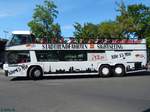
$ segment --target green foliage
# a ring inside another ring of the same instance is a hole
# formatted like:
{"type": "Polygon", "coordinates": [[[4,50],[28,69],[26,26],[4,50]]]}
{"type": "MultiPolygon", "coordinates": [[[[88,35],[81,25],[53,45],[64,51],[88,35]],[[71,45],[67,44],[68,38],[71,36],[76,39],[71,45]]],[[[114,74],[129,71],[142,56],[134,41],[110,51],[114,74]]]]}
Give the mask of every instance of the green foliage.
{"type": "Polygon", "coordinates": [[[99,39],[97,38],[101,39],[110,38],[108,39],[112,38],[111,39],[115,38],[119,39],[117,38],[122,38],[121,31],[118,27],[118,24],[116,22],[112,21],[107,21],[105,22],[104,22],[100,24],[85,23],[84,25],[78,24],[80,23],[75,23],[74,28],[75,28],[74,35],[76,39],[87,39],[91,38],[92,39],[99,39]]]}
{"type": "Polygon", "coordinates": [[[121,31],[118,27],[120,26],[114,21],[105,21],[107,22],[103,22],[99,25],[98,30],[98,38],[102,38],[113,39],[117,39],[115,38],[119,39],[123,38],[122,33],[121,35],[121,31]]]}
{"type": "Polygon", "coordinates": [[[113,39],[118,38],[122,39],[125,38],[127,39],[131,37],[135,37],[139,39],[146,38],[149,46],[150,48],[150,7],[147,6],[143,4],[135,4],[126,6],[123,1],[120,3],[116,3],[117,5],[117,10],[119,13],[119,15],[117,16],[115,21],[106,21],[99,24],[87,23],[82,26],[81,24],[77,23],[74,26],[75,30],[74,35],[76,38],[109,38],[113,39]]]}
{"type": "Polygon", "coordinates": [[[92,39],[97,37],[98,35],[98,25],[97,25],[90,23],[86,23],[82,26],[81,24],[77,23],[74,24],[75,29],[74,36],[78,39],[82,39],[80,38],[85,39],[92,38],[92,39]]]}
{"type": "Polygon", "coordinates": [[[36,5],[36,7],[34,11],[33,18],[33,20],[28,23],[28,25],[31,29],[31,31],[37,36],[35,37],[39,37],[37,38],[47,37],[49,41],[51,39],[49,38],[56,37],[54,38],[59,38],[61,35],[60,25],[58,23],[54,23],[54,19],[58,18],[57,17],[58,12],[57,9],[56,11],[57,7],[54,3],[53,1],[49,0],[45,0],[43,5],[36,5]]]}
{"type": "Polygon", "coordinates": [[[124,33],[127,37],[132,36],[137,37],[139,39],[145,38],[147,41],[149,48],[150,46],[150,7],[148,7],[143,4],[138,4],[128,5],[126,8],[124,4],[125,3],[121,4],[120,5],[119,7],[120,11],[119,9],[120,14],[121,15],[117,16],[117,20],[116,20],[122,28],[122,29],[124,33]],[[122,8],[123,7],[125,8],[122,8]]]}
{"type": "Polygon", "coordinates": [[[140,38],[138,39],[145,38],[147,37],[148,30],[150,29],[149,22],[150,24],[150,7],[148,7],[142,4],[138,4],[128,5],[127,7],[123,4],[125,3],[121,3],[118,7],[120,14],[121,15],[117,16],[117,20],[116,21],[120,24],[118,25],[123,26],[123,28],[124,34],[128,36],[129,37],[130,35],[140,38]]]}

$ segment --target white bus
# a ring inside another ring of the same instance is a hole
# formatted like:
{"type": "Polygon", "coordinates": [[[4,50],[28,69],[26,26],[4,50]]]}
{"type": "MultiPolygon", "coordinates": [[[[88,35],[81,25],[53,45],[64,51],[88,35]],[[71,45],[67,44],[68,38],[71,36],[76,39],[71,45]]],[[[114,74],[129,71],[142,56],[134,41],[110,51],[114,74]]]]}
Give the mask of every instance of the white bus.
{"type": "Polygon", "coordinates": [[[104,39],[103,41],[99,40],[95,43],[89,43],[91,44],[83,43],[49,43],[45,44],[35,43],[31,43],[34,37],[31,33],[27,32],[15,32],[11,41],[7,43],[6,50],[6,61],[3,67],[7,76],[24,77],[28,77],[36,79],[41,78],[42,76],[75,75],[93,75],[97,74],[101,77],[118,76],[123,76],[127,73],[133,71],[142,70],[146,68],[147,61],[146,42],[145,40],[108,40],[104,39]]]}

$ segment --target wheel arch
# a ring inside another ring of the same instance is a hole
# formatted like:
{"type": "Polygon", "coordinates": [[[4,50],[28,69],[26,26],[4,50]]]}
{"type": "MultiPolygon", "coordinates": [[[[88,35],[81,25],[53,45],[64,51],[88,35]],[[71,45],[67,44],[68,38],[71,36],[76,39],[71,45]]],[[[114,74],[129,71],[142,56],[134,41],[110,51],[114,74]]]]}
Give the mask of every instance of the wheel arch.
{"type": "Polygon", "coordinates": [[[125,67],[126,68],[124,64],[120,63],[118,63],[114,65],[114,67],[117,66],[123,66],[125,71],[126,71],[125,67]]]}
{"type": "Polygon", "coordinates": [[[106,63],[107,64],[99,64],[98,67],[98,72],[100,68],[100,67],[104,66],[107,65],[105,66],[110,66],[111,68],[111,65],[106,63]]]}

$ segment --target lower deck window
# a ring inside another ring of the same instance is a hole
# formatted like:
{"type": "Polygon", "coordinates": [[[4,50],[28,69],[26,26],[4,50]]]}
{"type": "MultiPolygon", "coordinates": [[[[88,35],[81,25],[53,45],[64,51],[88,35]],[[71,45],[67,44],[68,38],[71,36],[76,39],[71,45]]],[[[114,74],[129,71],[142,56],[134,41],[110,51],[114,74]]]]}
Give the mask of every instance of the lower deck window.
{"type": "Polygon", "coordinates": [[[36,51],[36,53],[37,61],[42,62],[50,62],[65,61],[86,61],[87,59],[87,53],[84,51],[36,51]]]}
{"type": "Polygon", "coordinates": [[[56,51],[36,51],[36,53],[37,61],[42,62],[50,62],[59,61],[58,54],[56,51]]]}
{"type": "Polygon", "coordinates": [[[25,63],[30,62],[30,58],[29,51],[10,51],[6,53],[7,55],[6,56],[7,62],[8,64],[12,64],[25,63]]]}
{"type": "Polygon", "coordinates": [[[87,61],[87,53],[84,51],[61,51],[60,54],[60,58],[61,56],[60,60],[63,61],[87,61]]]}

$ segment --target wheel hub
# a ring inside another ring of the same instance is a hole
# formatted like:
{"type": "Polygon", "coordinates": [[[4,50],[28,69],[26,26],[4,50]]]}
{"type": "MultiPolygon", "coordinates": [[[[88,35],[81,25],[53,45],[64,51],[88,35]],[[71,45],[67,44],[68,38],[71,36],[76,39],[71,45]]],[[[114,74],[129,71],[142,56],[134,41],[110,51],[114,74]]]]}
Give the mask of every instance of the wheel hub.
{"type": "Polygon", "coordinates": [[[34,73],[35,77],[39,77],[41,74],[40,70],[36,70],[34,73]]]}
{"type": "Polygon", "coordinates": [[[109,73],[109,69],[108,68],[104,68],[103,67],[102,72],[104,75],[108,75],[109,73]]]}
{"type": "Polygon", "coordinates": [[[122,73],[122,68],[118,67],[115,69],[115,73],[120,74],[122,73]]]}

